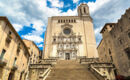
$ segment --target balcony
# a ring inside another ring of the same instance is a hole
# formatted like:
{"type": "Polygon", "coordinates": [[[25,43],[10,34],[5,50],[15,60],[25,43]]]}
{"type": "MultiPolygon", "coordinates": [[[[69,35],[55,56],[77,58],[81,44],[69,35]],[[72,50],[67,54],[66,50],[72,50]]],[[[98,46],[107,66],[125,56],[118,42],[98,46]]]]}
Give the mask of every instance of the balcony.
{"type": "Polygon", "coordinates": [[[19,54],[21,48],[19,44],[17,47],[17,53],[19,54]]]}
{"type": "Polygon", "coordinates": [[[8,45],[11,41],[12,38],[9,34],[6,39],[6,43],[7,41],[8,45]]]}
{"type": "Polygon", "coordinates": [[[20,51],[19,47],[17,50],[17,53],[21,52],[20,51]]]}
{"type": "Polygon", "coordinates": [[[3,58],[0,58],[0,66],[5,66],[7,64],[7,60],[3,58]]]}
{"type": "Polygon", "coordinates": [[[15,64],[13,64],[12,69],[13,70],[17,70],[18,66],[15,64]]]}

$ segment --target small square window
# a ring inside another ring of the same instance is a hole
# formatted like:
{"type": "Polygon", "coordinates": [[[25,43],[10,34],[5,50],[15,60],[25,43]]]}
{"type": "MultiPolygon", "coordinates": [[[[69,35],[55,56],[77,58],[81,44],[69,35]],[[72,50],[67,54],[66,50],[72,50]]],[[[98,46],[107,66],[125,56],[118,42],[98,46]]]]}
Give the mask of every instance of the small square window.
{"type": "Polygon", "coordinates": [[[79,38],[79,41],[81,41],[81,38],[79,38]]]}
{"type": "Polygon", "coordinates": [[[121,25],[120,28],[121,33],[123,30],[121,25]]]}
{"type": "Polygon", "coordinates": [[[109,48],[109,53],[111,56],[111,50],[109,48]]]}
{"type": "Polygon", "coordinates": [[[12,34],[10,30],[9,33],[10,36],[12,34]]]}
{"type": "Polygon", "coordinates": [[[75,22],[76,22],[75,18],[74,21],[75,22]]]}
{"type": "Polygon", "coordinates": [[[121,39],[119,41],[121,45],[123,43],[121,39]]]}
{"type": "Polygon", "coordinates": [[[109,26],[112,27],[112,25],[109,26]]]}
{"type": "Polygon", "coordinates": [[[53,41],[55,42],[56,40],[54,37],[53,41]]]}
{"type": "Polygon", "coordinates": [[[130,31],[128,34],[128,35],[130,39],[130,31]]]}
{"type": "Polygon", "coordinates": [[[130,58],[130,47],[129,47],[124,50],[128,57],[129,60],[130,58]]]}

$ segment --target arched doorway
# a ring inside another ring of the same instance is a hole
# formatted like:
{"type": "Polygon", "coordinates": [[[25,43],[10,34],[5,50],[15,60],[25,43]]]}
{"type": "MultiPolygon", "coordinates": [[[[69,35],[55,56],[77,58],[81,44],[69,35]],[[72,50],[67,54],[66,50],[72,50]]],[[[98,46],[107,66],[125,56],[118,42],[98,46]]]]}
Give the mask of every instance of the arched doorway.
{"type": "Polygon", "coordinates": [[[70,53],[65,53],[65,58],[66,60],[70,60],[70,53]]]}

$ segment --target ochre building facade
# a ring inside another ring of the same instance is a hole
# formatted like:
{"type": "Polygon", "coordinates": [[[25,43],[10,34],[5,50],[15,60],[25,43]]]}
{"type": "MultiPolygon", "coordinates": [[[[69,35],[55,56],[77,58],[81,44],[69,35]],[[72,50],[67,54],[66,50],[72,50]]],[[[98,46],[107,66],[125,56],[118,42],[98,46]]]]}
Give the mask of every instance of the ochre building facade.
{"type": "Polygon", "coordinates": [[[30,54],[29,64],[30,62],[30,64],[34,64],[38,62],[39,60],[40,51],[36,44],[32,41],[25,39],[23,39],[23,41],[26,45],[30,54]]]}
{"type": "Polygon", "coordinates": [[[104,62],[112,62],[115,66],[115,70],[117,73],[117,75],[121,75],[128,76],[130,75],[130,8],[126,10],[125,14],[121,16],[121,17],[118,21],[117,23],[109,23],[105,24],[105,25],[101,31],[101,33],[103,37],[103,38],[98,47],[97,47],[99,55],[99,59],[104,62]]]}
{"type": "Polygon", "coordinates": [[[28,63],[30,54],[29,53],[26,46],[18,34],[13,27],[9,21],[6,17],[0,17],[0,80],[25,80],[27,73],[28,63]]]}

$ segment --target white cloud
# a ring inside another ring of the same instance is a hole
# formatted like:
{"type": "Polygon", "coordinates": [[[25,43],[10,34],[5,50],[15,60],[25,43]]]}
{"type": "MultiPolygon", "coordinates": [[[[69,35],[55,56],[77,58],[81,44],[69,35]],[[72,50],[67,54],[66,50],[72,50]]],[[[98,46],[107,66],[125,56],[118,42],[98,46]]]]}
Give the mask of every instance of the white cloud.
{"type": "MultiPolygon", "coordinates": [[[[35,41],[37,43],[43,42],[43,38],[41,36],[44,31],[45,33],[46,28],[45,26],[47,25],[48,17],[55,16],[69,16],[73,15],[73,16],[77,14],[77,9],[71,10],[70,8],[68,11],[64,12],[63,13],[61,9],[58,8],[62,8],[64,6],[66,7],[62,1],[58,0],[48,0],[51,2],[52,6],[51,8],[47,7],[47,0],[25,0],[27,1],[14,0],[8,1],[10,0],[1,0],[0,3],[0,16],[7,16],[11,22],[14,26],[17,31],[19,31],[23,29],[24,28],[20,26],[27,26],[31,24],[33,24],[32,28],[34,29],[33,31],[28,33],[29,34],[23,35],[22,36],[22,37],[27,39],[35,41]],[[29,6],[28,4],[29,2],[29,6]]],[[[89,7],[91,15],[94,21],[94,25],[96,30],[95,31],[97,42],[99,42],[101,38],[100,34],[99,32],[103,25],[107,22],[113,22],[117,20],[124,12],[129,6],[130,0],[125,0],[127,1],[121,0],[96,0],[96,2],[88,2],[89,7]]],[[[73,0],[73,2],[79,2],[79,0],[73,0]]],[[[72,3],[71,5],[73,5],[72,3]]]]}
{"type": "Polygon", "coordinates": [[[118,1],[120,0],[103,0],[105,1],[101,0],[97,0],[94,4],[94,2],[90,2],[88,3],[91,15],[93,19],[95,30],[95,32],[97,44],[99,44],[99,43],[101,39],[102,38],[100,33],[99,33],[102,28],[103,27],[105,23],[113,23],[118,21],[118,20],[121,16],[122,15],[124,14],[125,10],[129,8],[130,7],[129,2],[130,4],[130,0],[125,0],[127,1],[122,0],[118,1]]]}
{"type": "Polygon", "coordinates": [[[102,26],[98,28],[96,28],[94,32],[95,32],[95,35],[98,35],[100,32],[102,28],[102,26]]]}
{"type": "Polygon", "coordinates": [[[43,47],[43,44],[39,44],[38,47],[43,47]]]}
{"type": "Polygon", "coordinates": [[[36,35],[22,35],[23,38],[33,41],[37,43],[39,43],[43,42],[43,38],[36,35]]]}
{"type": "Polygon", "coordinates": [[[73,3],[75,3],[79,2],[79,0],[73,0],[73,3]]]}
{"type": "Polygon", "coordinates": [[[66,12],[61,13],[63,17],[64,16],[73,16],[77,15],[77,9],[72,10],[70,9],[66,12]]]}
{"type": "Polygon", "coordinates": [[[97,46],[99,44],[102,37],[102,34],[101,36],[100,32],[102,28],[102,26],[99,27],[94,30],[97,42],[96,41],[97,46]]]}
{"type": "Polygon", "coordinates": [[[28,34],[36,35],[39,36],[43,34],[44,31],[45,33],[46,29],[45,24],[40,20],[35,20],[31,23],[33,23],[33,26],[32,26],[35,30],[28,34]]]}
{"type": "Polygon", "coordinates": [[[60,0],[47,0],[50,1],[52,5],[50,6],[55,7],[60,7],[60,8],[64,6],[64,3],[59,1],[60,0]]]}
{"type": "Polygon", "coordinates": [[[108,2],[113,0],[96,0],[96,2],[88,2],[88,5],[91,13],[92,13],[101,7],[103,7],[101,6],[108,2]]]}
{"type": "Polygon", "coordinates": [[[23,26],[19,24],[13,24],[13,25],[17,32],[18,32],[23,29],[23,26]]]}
{"type": "Polygon", "coordinates": [[[33,41],[37,43],[43,42],[43,38],[41,36],[46,29],[46,26],[45,26],[47,23],[47,18],[53,15],[53,16],[56,15],[60,15],[61,12],[62,11],[57,8],[51,8],[47,7],[46,0],[38,0],[40,1],[36,0],[20,1],[14,0],[10,1],[6,0],[2,0],[4,1],[0,1],[0,16],[7,16],[17,31],[17,32],[22,30],[23,29],[23,26],[28,26],[31,24],[33,24],[33,27],[31,28],[35,29],[33,31],[28,33],[29,34],[22,35],[22,37],[33,41]],[[27,4],[30,3],[29,5],[27,4]],[[24,25],[22,26],[20,25],[24,25]]]}

